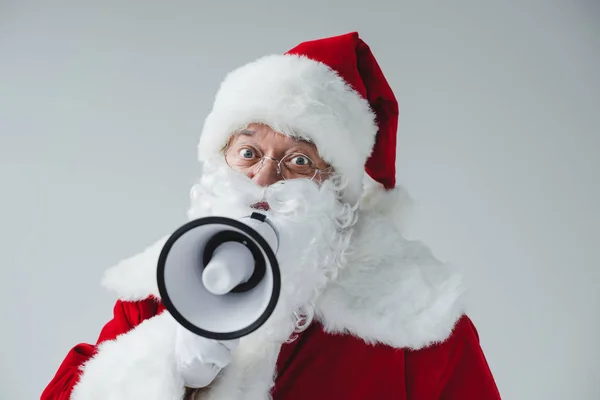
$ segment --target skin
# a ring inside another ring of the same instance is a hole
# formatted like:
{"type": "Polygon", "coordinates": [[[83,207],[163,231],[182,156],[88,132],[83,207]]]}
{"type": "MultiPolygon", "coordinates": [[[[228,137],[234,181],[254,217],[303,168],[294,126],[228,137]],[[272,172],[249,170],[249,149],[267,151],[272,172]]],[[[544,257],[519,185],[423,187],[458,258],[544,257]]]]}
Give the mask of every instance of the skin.
{"type": "MultiPolygon", "coordinates": [[[[237,134],[233,135],[228,144],[228,147],[240,144],[253,144],[260,143],[259,149],[264,156],[270,157],[280,160],[288,154],[297,152],[302,153],[309,157],[318,169],[327,169],[328,165],[320,156],[317,147],[312,143],[305,141],[296,139],[279,133],[275,131],[268,126],[260,124],[249,124],[247,129],[237,134]]],[[[277,163],[267,159],[262,167],[254,173],[250,172],[246,175],[257,184],[265,187],[273,184],[282,179],[277,173],[277,163]]],[[[321,181],[326,179],[330,176],[331,172],[324,172],[317,174],[314,180],[321,181]]]]}

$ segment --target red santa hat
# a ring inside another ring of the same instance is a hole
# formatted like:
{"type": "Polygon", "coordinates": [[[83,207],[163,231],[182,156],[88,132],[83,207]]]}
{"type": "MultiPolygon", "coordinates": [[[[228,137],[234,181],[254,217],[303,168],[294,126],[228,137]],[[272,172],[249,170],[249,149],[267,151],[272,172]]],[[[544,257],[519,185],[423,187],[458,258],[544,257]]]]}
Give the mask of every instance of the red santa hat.
{"type": "Polygon", "coordinates": [[[362,194],[364,173],[387,189],[394,188],[398,103],[368,45],[359,36],[357,32],[305,42],[282,54],[266,56],[243,66],[228,74],[220,86],[211,111],[205,122],[199,145],[199,159],[203,161],[220,152],[233,132],[252,123],[263,123],[280,133],[309,140],[316,145],[321,156],[341,175],[348,180],[344,195],[345,201],[356,202],[362,194]]]}

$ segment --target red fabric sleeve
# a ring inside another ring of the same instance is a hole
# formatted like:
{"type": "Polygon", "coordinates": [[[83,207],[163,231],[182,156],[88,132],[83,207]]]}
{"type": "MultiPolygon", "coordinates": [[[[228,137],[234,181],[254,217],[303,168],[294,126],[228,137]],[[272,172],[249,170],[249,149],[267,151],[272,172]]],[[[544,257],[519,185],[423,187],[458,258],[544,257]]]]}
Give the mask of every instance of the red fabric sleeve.
{"type": "Polygon", "coordinates": [[[439,400],[500,400],[501,398],[496,384],[484,354],[481,348],[477,331],[471,320],[464,316],[459,322],[449,342],[450,351],[446,367],[442,374],[439,388],[440,392],[439,400]]]}
{"type": "Polygon", "coordinates": [[[80,367],[95,354],[98,345],[105,341],[113,340],[120,335],[126,333],[137,326],[143,321],[159,313],[162,307],[159,302],[151,298],[141,301],[129,302],[118,300],[115,304],[113,310],[113,317],[102,329],[95,345],[84,343],[78,344],[69,351],[59,367],[55,375],[42,393],[40,400],[68,400],[74,387],[77,383],[81,373],[80,367]]]}

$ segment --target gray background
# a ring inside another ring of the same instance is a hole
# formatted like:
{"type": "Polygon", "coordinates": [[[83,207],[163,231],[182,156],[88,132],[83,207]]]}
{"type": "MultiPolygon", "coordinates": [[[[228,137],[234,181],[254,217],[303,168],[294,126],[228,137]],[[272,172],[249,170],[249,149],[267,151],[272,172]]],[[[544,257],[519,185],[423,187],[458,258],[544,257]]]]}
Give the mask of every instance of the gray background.
{"type": "Polygon", "coordinates": [[[410,235],[427,241],[438,257],[461,267],[469,286],[470,314],[477,325],[487,357],[504,399],[600,399],[599,292],[600,106],[600,5],[593,1],[524,1],[482,2],[326,1],[151,2],[130,1],[0,2],[0,241],[2,265],[0,284],[1,320],[0,397],[7,399],[37,399],[72,345],[95,340],[103,323],[111,317],[113,297],[98,286],[103,270],[176,228],[185,219],[189,190],[198,173],[195,148],[202,123],[225,72],[267,53],[280,53],[305,40],[358,30],[373,50],[400,101],[398,178],[417,202],[417,221],[410,235]]]}

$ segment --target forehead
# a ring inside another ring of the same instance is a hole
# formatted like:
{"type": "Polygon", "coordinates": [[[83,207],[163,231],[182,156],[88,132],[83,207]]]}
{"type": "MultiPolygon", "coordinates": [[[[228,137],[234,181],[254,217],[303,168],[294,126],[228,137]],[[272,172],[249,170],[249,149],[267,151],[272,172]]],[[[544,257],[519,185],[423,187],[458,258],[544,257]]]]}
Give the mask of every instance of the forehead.
{"type": "Polygon", "coordinates": [[[261,144],[259,145],[267,147],[284,148],[294,147],[301,149],[311,150],[318,153],[318,150],[315,144],[302,138],[292,137],[277,132],[268,126],[257,124],[250,124],[248,127],[237,132],[230,138],[230,144],[238,142],[251,142],[261,144]]]}

